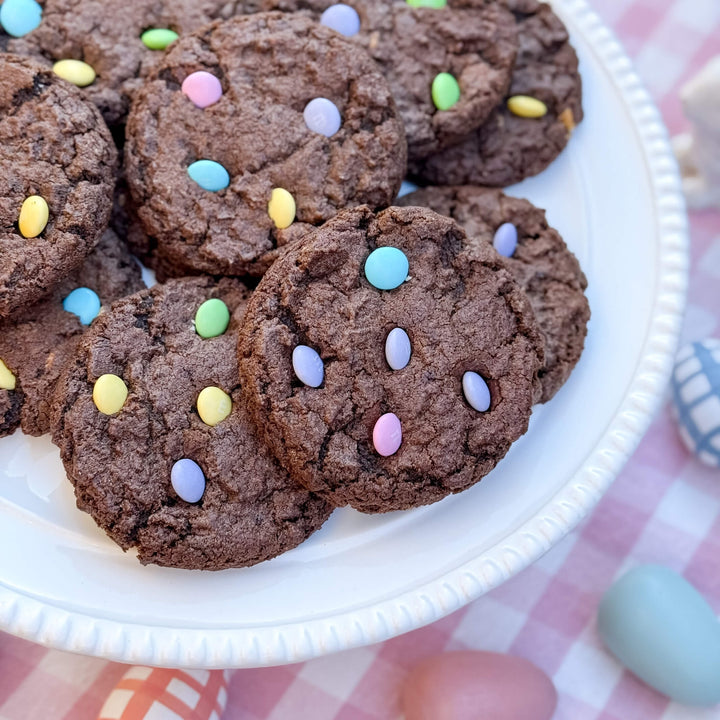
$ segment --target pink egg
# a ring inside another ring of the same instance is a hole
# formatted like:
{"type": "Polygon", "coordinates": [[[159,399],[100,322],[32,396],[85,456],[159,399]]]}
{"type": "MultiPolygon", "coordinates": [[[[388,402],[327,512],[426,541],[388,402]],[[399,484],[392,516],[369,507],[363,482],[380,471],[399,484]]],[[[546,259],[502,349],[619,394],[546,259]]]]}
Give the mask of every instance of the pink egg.
{"type": "Polygon", "coordinates": [[[551,720],[557,704],[557,693],[553,684],[544,672],[524,658],[490,652],[461,651],[447,653],[429,658],[415,667],[406,678],[402,691],[402,703],[406,720],[551,720]]]}
{"type": "Polygon", "coordinates": [[[393,413],[386,413],[379,418],[376,423],[373,430],[373,443],[376,450],[381,456],[387,457],[396,453],[400,447],[402,440],[402,434],[401,423],[398,417],[393,413]]]}
{"type": "Polygon", "coordinates": [[[217,102],[222,95],[222,87],[219,79],[210,73],[203,71],[197,71],[186,77],[182,84],[181,89],[184,94],[199,108],[205,108],[217,102]]]}

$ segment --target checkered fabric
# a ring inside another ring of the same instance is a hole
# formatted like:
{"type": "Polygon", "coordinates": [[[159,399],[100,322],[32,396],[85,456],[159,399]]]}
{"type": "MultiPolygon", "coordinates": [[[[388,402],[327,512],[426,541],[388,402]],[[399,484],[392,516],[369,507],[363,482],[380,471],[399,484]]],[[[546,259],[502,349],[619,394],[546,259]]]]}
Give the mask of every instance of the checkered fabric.
{"type": "MultiPolygon", "coordinates": [[[[224,720],[396,720],[400,717],[399,687],[409,668],[422,658],[450,649],[486,649],[513,653],[530,659],[552,676],[561,697],[555,720],[720,720],[720,709],[700,710],[677,706],[637,681],[603,650],[597,635],[595,616],[600,596],[619,574],[637,564],[651,562],[665,564],[686,576],[720,614],[720,472],[696,462],[681,444],[667,406],[659,415],[631,461],[587,521],[537,563],[501,587],[440,622],[385,643],[293,666],[233,673],[224,720]]],[[[714,55],[720,53],[720,0],[593,0],[597,10],[620,37],[657,102],[672,133],[686,130],[678,97],[679,87],[714,55]]],[[[127,668],[118,664],[52,651],[7,635],[0,635],[0,720],[93,720],[127,668]]],[[[720,212],[692,213],[692,279],[683,342],[720,334],[720,212]]]]}
{"type": "Polygon", "coordinates": [[[98,720],[219,720],[225,708],[227,700],[227,684],[224,671],[186,670],[173,670],[136,666],[129,668],[107,698],[98,716],[98,720]]]}

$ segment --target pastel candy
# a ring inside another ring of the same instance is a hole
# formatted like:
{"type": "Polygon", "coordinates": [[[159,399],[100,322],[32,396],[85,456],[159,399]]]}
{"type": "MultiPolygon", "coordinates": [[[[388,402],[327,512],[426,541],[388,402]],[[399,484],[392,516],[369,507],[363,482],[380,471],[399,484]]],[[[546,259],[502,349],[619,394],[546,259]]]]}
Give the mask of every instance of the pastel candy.
{"type": "Polygon", "coordinates": [[[467,651],[455,651],[427,658],[410,670],[401,689],[401,701],[405,720],[551,720],[557,705],[557,691],[548,676],[531,662],[523,658],[491,652],[467,651]]]}
{"type": "Polygon", "coordinates": [[[679,351],[671,380],[673,403],[673,414],[677,422],[680,436],[686,447],[704,463],[711,466],[720,467],[720,340],[710,338],[686,345],[679,351]]]}
{"type": "Polygon", "coordinates": [[[507,104],[508,109],[514,114],[520,117],[527,118],[540,118],[547,114],[548,110],[546,105],[538,99],[530,96],[521,95],[517,95],[508,99],[507,104]]]}
{"type": "Polygon", "coordinates": [[[14,390],[16,387],[16,377],[10,370],[2,359],[0,359],[0,389],[7,390],[14,390]]]}
{"type": "Polygon", "coordinates": [[[57,62],[53,65],[53,72],[61,78],[79,87],[85,87],[91,85],[96,78],[95,70],[88,64],[82,61],[74,59],[64,59],[57,62]]]}
{"type": "Polygon", "coordinates": [[[199,465],[191,459],[184,458],[175,462],[171,470],[171,483],[173,488],[179,497],[189,503],[197,503],[202,497],[204,493],[206,485],[205,475],[199,465]]]}
{"type": "Polygon", "coordinates": [[[195,327],[197,334],[206,339],[220,336],[224,334],[229,324],[230,318],[230,313],[226,304],[221,300],[217,298],[212,298],[201,304],[196,313],[195,318],[195,327]]]}
{"type": "Polygon", "coordinates": [[[358,33],[360,29],[360,17],[355,9],[345,4],[334,4],[327,8],[321,15],[320,23],[328,27],[345,36],[352,36],[358,33]]]}
{"type": "Polygon", "coordinates": [[[206,71],[197,71],[187,76],[181,86],[181,90],[198,108],[205,108],[211,106],[221,98],[223,93],[220,81],[217,77],[206,71]]]}
{"type": "Polygon", "coordinates": [[[490,408],[491,402],[491,395],[486,381],[477,373],[469,371],[464,373],[462,380],[463,393],[468,403],[474,409],[479,412],[485,412],[490,408]]]}
{"type": "Polygon", "coordinates": [[[494,235],[493,244],[496,251],[501,255],[505,257],[511,257],[514,253],[516,249],[518,241],[518,234],[516,226],[511,223],[504,223],[499,226],[494,235]]]}
{"type": "Polygon", "coordinates": [[[603,597],[598,611],[598,630],[605,645],[629,670],[661,693],[683,704],[709,707],[720,702],[720,624],[712,609],[692,585],[670,569],[659,565],[646,565],[635,568],[616,581],[603,597]]]}
{"type": "Polygon", "coordinates": [[[461,94],[460,87],[455,77],[448,73],[440,73],[434,79],[431,88],[431,95],[434,103],[437,109],[442,111],[450,109],[460,100],[461,94]]]}
{"type": "Polygon", "coordinates": [[[43,231],[47,225],[49,217],[49,208],[45,199],[37,195],[27,197],[21,207],[18,220],[18,226],[21,234],[26,238],[33,238],[39,236],[43,231]]]}
{"type": "Polygon", "coordinates": [[[229,395],[217,387],[211,386],[203,389],[199,394],[197,401],[197,407],[198,413],[202,421],[206,424],[214,427],[228,417],[232,410],[232,401],[229,395]]]}
{"type": "Polygon", "coordinates": [[[63,301],[63,309],[78,317],[82,325],[89,325],[99,314],[101,307],[101,301],[97,294],[92,290],[86,287],[81,287],[73,290],[63,301]]]}
{"type": "Polygon", "coordinates": [[[386,413],[379,418],[376,423],[373,430],[373,443],[376,450],[380,455],[385,457],[390,456],[396,453],[402,444],[402,430],[399,418],[393,413],[386,413]]]}
{"type": "Polygon", "coordinates": [[[124,405],[128,394],[128,390],[123,380],[119,377],[113,374],[105,374],[100,376],[94,384],[93,393],[93,400],[97,408],[102,414],[109,415],[113,415],[120,411],[124,405]]]}
{"type": "Polygon", "coordinates": [[[152,50],[164,50],[173,42],[179,38],[178,34],[172,30],[164,28],[151,28],[142,33],[141,40],[145,46],[152,50]]]}
{"type": "Polygon", "coordinates": [[[336,105],[328,99],[324,98],[315,98],[308,103],[305,108],[303,114],[304,119],[307,126],[310,130],[325,136],[330,137],[337,133],[341,126],[342,120],[340,113],[336,105]]]}
{"type": "Polygon", "coordinates": [[[42,7],[34,0],[4,0],[0,6],[0,24],[7,34],[13,37],[21,37],[27,34],[39,26],[42,18],[42,7]]]}
{"type": "Polygon", "coordinates": [[[272,190],[270,201],[268,204],[268,215],[278,229],[286,229],[294,222],[296,214],[296,204],[292,194],[282,188],[276,188],[272,190]]]}
{"type": "Polygon", "coordinates": [[[206,191],[216,192],[227,188],[230,182],[230,176],[226,169],[220,164],[214,161],[208,160],[199,160],[188,166],[188,176],[206,191]]]}
{"type": "Polygon", "coordinates": [[[409,262],[404,252],[395,247],[380,247],[371,252],[366,261],[364,271],[368,282],[375,287],[382,290],[389,290],[394,289],[401,285],[407,278],[409,270],[409,262]]]}
{"type": "Polygon", "coordinates": [[[292,363],[295,374],[301,382],[310,387],[317,388],[322,384],[324,377],[324,367],[323,362],[318,353],[313,349],[308,346],[303,345],[299,345],[294,348],[292,355],[292,363]]]}
{"type": "Polygon", "coordinates": [[[447,4],[447,0],[406,0],[408,5],[412,7],[420,7],[433,8],[437,9],[445,7],[447,4]]]}
{"type": "Polygon", "coordinates": [[[406,367],[409,362],[411,355],[411,345],[409,337],[403,329],[399,328],[395,328],[388,334],[385,345],[385,355],[389,366],[394,370],[400,370],[406,367]]]}

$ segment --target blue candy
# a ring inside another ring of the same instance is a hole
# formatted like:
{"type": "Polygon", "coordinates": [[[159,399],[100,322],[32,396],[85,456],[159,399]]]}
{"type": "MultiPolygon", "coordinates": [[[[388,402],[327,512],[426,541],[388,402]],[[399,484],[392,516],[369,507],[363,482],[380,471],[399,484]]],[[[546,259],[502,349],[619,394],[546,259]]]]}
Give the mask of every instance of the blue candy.
{"type": "Polygon", "coordinates": [[[358,33],[360,29],[360,17],[355,9],[345,4],[334,4],[329,7],[322,13],[320,23],[345,36],[352,36],[358,33]]]}
{"type": "Polygon", "coordinates": [[[678,354],[671,381],[673,398],[673,408],[681,438],[686,446],[705,464],[716,467],[720,466],[720,340],[709,338],[683,347],[678,354]]]}
{"type": "Polygon", "coordinates": [[[7,34],[16,37],[22,37],[38,27],[40,25],[42,14],[42,7],[34,0],[5,0],[0,7],[0,24],[7,34]]]}
{"type": "Polygon", "coordinates": [[[174,490],[181,499],[189,503],[197,503],[202,497],[204,493],[206,485],[205,475],[199,465],[190,459],[185,458],[175,462],[171,470],[171,483],[174,490]]]}
{"type": "Polygon", "coordinates": [[[409,262],[404,252],[395,247],[381,247],[373,251],[367,258],[364,269],[367,280],[375,287],[382,290],[389,290],[397,288],[407,279],[409,270],[409,262]]]}
{"type": "Polygon", "coordinates": [[[518,234],[516,226],[511,223],[504,223],[497,228],[493,240],[493,244],[497,252],[501,255],[507,257],[511,257],[514,253],[517,246],[518,238],[518,234]]]}
{"type": "Polygon", "coordinates": [[[101,301],[97,294],[92,290],[86,287],[80,287],[69,293],[63,301],[63,309],[77,316],[80,320],[81,324],[88,325],[98,316],[101,308],[101,301]]]}
{"type": "Polygon", "coordinates": [[[189,166],[187,171],[191,179],[195,181],[199,186],[208,191],[215,192],[227,188],[230,182],[230,176],[226,169],[220,164],[214,161],[204,159],[196,161],[189,166]]]}
{"type": "Polygon", "coordinates": [[[645,565],[632,570],[617,581],[605,594],[599,607],[598,628],[602,640],[614,655],[632,672],[660,692],[683,704],[709,706],[720,702],[720,624],[712,609],[692,585],[670,569],[657,565],[645,565]]]}

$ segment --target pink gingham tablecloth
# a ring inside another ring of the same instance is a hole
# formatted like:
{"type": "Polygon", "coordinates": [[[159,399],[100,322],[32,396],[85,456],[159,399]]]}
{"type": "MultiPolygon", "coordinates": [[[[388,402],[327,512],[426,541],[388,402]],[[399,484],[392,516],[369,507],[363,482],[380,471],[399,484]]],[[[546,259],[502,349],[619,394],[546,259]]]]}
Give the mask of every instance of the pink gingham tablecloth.
{"type": "MultiPolygon", "coordinates": [[[[452,649],[487,649],[527,656],[553,678],[561,698],[555,720],[719,720],[720,709],[702,710],[685,708],[668,701],[633,678],[603,650],[596,633],[595,613],[601,595],[621,572],[639,563],[654,562],[668,565],[693,582],[720,615],[720,472],[705,468],[691,458],[680,444],[666,406],[621,475],[590,517],[540,561],[503,586],[435,624],[384,643],[289,667],[236,671],[231,680],[228,706],[223,717],[229,720],[395,720],[400,717],[399,686],[411,665],[429,655],[452,649]]],[[[620,38],[658,104],[672,135],[686,128],[678,96],[679,87],[711,57],[720,53],[720,0],[594,0],[595,8],[620,38]]],[[[0,633],[0,720],[94,720],[104,701],[127,666],[52,650],[0,633]]],[[[691,213],[692,261],[689,303],[683,335],[684,341],[720,334],[720,212],[691,213]]]]}

